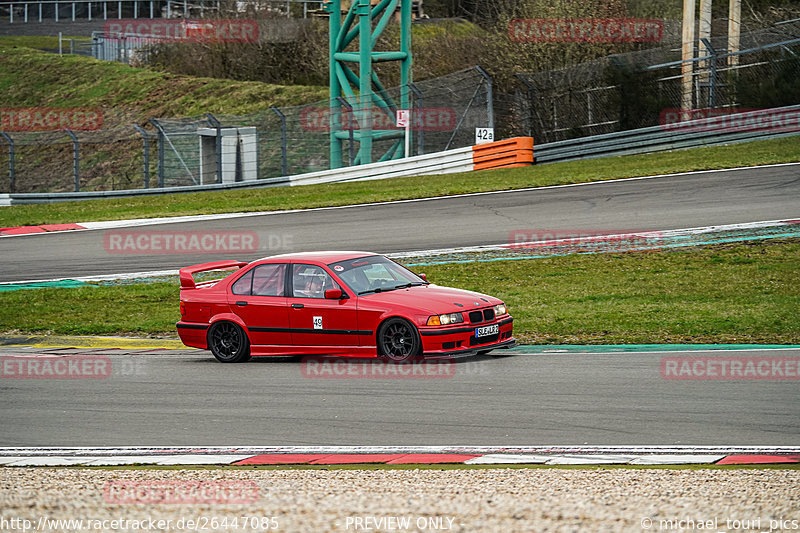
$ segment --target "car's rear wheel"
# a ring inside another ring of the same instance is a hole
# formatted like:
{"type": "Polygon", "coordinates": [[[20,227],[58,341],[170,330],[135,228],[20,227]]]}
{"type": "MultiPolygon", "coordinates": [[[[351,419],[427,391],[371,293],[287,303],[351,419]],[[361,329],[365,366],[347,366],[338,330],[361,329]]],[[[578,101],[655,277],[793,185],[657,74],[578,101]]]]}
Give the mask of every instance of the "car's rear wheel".
{"type": "Polygon", "coordinates": [[[217,360],[224,363],[236,363],[246,361],[250,359],[250,347],[249,340],[241,327],[231,322],[224,321],[213,324],[208,333],[208,347],[217,360]]]}
{"type": "Polygon", "coordinates": [[[377,337],[377,344],[379,357],[384,361],[389,362],[406,362],[413,361],[421,357],[422,345],[420,337],[416,328],[405,319],[397,318],[388,319],[380,328],[377,337]]]}

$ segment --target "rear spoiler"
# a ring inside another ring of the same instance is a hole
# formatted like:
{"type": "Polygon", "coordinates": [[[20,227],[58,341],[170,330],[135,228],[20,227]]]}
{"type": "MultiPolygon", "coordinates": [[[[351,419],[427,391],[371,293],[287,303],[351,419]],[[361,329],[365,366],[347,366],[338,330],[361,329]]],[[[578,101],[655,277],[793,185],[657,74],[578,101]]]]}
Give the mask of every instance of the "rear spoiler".
{"type": "Polygon", "coordinates": [[[181,289],[194,289],[197,285],[193,277],[193,275],[200,272],[232,268],[240,268],[250,263],[230,260],[227,261],[219,261],[206,263],[185,267],[179,270],[179,276],[181,287],[181,289]]]}

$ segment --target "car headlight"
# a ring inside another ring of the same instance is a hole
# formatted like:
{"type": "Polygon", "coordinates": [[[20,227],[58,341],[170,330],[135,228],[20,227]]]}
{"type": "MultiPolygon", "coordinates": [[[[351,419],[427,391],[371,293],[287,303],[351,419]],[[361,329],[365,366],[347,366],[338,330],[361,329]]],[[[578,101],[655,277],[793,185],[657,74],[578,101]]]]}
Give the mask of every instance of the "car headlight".
{"type": "Polygon", "coordinates": [[[429,317],[427,323],[428,326],[432,326],[447,325],[461,323],[464,321],[463,317],[461,313],[449,313],[451,314],[434,315],[429,317]]]}
{"type": "Polygon", "coordinates": [[[498,316],[507,314],[507,309],[505,305],[506,304],[500,304],[494,306],[495,315],[498,316]]]}

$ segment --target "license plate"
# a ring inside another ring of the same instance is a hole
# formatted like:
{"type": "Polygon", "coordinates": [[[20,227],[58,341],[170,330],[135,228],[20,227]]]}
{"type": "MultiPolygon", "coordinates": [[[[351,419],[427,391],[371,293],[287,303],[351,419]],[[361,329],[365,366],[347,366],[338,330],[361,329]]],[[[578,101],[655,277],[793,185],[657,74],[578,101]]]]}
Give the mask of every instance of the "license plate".
{"type": "Polygon", "coordinates": [[[478,338],[487,336],[496,335],[499,333],[499,324],[495,324],[489,326],[477,327],[475,331],[475,337],[478,338]]]}

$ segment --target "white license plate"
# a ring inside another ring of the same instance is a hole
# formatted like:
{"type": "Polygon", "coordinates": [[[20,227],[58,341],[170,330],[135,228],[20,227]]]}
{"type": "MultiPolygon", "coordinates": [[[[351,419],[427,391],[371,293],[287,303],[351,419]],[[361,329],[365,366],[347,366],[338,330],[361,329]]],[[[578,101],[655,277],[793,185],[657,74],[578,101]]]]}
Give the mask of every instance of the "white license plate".
{"type": "Polygon", "coordinates": [[[496,335],[499,333],[499,324],[495,324],[489,326],[477,327],[475,331],[475,337],[478,338],[487,336],[496,335]]]}

